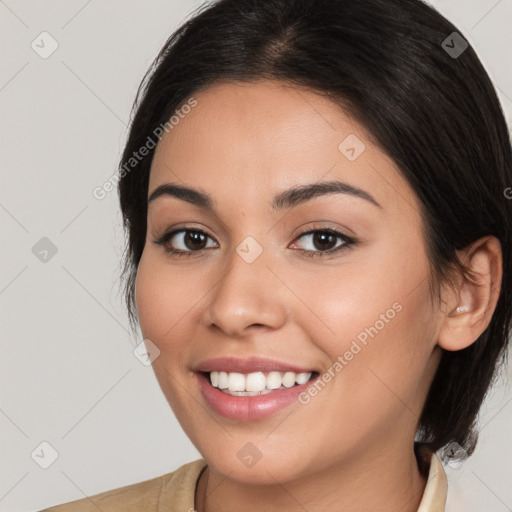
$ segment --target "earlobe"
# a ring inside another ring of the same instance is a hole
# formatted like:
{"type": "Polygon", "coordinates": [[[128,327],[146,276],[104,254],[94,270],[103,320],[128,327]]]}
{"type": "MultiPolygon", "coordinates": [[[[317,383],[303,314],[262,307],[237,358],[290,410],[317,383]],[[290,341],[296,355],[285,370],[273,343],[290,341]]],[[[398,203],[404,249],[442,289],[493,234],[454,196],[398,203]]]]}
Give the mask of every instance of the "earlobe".
{"type": "Polygon", "coordinates": [[[502,273],[502,252],[499,240],[493,236],[486,236],[476,241],[468,248],[461,253],[461,259],[469,271],[469,275],[459,273],[456,290],[452,288],[445,296],[447,307],[438,338],[438,345],[449,351],[461,350],[469,346],[476,341],[489,325],[497,304],[501,287],[502,273]]]}

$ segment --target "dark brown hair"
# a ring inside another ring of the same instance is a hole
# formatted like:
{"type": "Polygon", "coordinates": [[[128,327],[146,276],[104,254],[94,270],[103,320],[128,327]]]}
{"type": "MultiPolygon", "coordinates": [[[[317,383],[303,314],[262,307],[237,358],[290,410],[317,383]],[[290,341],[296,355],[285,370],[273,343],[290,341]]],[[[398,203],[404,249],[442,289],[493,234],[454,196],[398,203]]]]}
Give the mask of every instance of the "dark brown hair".
{"type": "Polygon", "coordinates": [[[499,300],[489,326],[473,344],[461,351],[444,351],[418,424],[418,435],[436,451],[455,441],[471,455],[477,442],[476,419],[482,403],[497,374],[500,360],[504,362],[511,324],[512,284],[511,253],[512,203],[503,192],[512,185],[511,148],[507,126],[494,87],[471,45],[464,49],[466,42],[458,30],[434,9],[418,0],[222,0],[202,7],[169,38],[142,81],[134,105],[132,123],[120,167],[119,196],[127,237],[123,278],[130,323],[135,328],[138,321],[134,298],[134,283],[146,236],[148,180],[154,149],[129,172],[126,165],[157,127],[163,125],[194,93],[223,81],[256,82],[265,78],[305,88],[333,99],[367,129],[377,145],[392,158],[419,199],[426,245],[431,266],[431,296],[439,298],[440,283],[450,280],[451,271],[461,266],[455,251],[488,234],[498,237],[503,251],[503,277],[499,300]]]}

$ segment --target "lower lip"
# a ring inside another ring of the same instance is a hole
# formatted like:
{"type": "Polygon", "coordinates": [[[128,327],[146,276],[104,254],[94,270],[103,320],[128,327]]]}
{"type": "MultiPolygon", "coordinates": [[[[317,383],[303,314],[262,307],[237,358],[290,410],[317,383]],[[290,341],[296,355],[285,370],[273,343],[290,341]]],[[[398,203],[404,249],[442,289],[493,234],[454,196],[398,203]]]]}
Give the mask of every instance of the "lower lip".
{"type": "Polygon", "coordinates": [[[303,384],[284,389],[277,390],[263,395],[249,396],[233,396],[225,393],[216,388],[211,385],[208,376],[202,373],[196,373],[203,396],[210,407],[219,414],[227,418],[244,421],[252,421],[265,418],[270,416],[293,403],[299,403],[298,398],[301,393],[305,391],[312,382],[316,380],[316,377],[303,384]]]}

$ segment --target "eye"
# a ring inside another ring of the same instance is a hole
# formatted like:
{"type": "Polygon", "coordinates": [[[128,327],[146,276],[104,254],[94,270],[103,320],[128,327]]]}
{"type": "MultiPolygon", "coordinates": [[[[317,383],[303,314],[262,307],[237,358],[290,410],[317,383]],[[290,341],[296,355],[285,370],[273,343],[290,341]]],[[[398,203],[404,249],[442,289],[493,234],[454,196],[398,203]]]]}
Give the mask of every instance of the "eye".
{"type": "Polygon", "coordinates": [[[348,248],[356,243],[356,240],[347,236],[342,233],[330,228],[317,228],[301,234],[296,240],[306,239],[310,242],[304,245],[308,245],[313,249],[299,249],[301,253],[302,253],[309,257],[320,257],[332,254],[348,248]],[[340,243],[336,245],[338,239],[340,243]],[[318,250],[314,250],[316,246],[318,250]]]}
{"type": "MultiPolygon", "coordinates": [[[[154,241],[155,244],[163,246],[166,252],[176,257],[191,256],[204,250],[212,247],[212,245],[208,245],[208,239],[213,240],[208,234],[198,229],[182,228],[172,230],[164,233],[161,237],[154,241]]],[[[297,249],[303,254],[309,257],[318,257],[327,256],[345,249],[356,244],[356,240],[347,236],[342,233],[331,228],[316,228],[303,233],[294,240],[309,240],[309,245],[313,249],[297,249]]],[[[296,244],[295,241],[292,246],[296,244]]]]}
{"type": "Polygon", "coordinates": [[[194,252],[199,252],[208,247],[205,243],[208,238],[213,240],[208,234],[203,231],[195,229],[182,229],[173,230],[165,233],[153,243],[163,246],[166,252],[178,256],[191,256],[194,252]],[[178,245],[178,249],[174,247],[178,245]]]}

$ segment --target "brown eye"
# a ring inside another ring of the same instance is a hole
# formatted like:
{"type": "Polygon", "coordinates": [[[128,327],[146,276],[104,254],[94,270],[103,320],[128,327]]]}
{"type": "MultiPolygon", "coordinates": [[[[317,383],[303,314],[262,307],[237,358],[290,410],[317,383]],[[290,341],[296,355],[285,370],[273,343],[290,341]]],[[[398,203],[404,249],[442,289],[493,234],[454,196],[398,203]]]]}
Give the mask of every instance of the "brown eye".
{"type": "Polygon", "coordinates": [[[336,244],[336,236],[330,233],[317,231],[317,232],[313,234],[313,240],[312,238],[313,245],[321,251],[325,250],[329,250],[334,248],[336,244]]]}
{"type": "Polygon", "coordinates": [[[209,247],[206,242],[212,238],[201,230],[185,229],[181,229],[168,232],[154,242],[157,244],[164,246],[165,250],[170,253],[180,255],[186,255],[188,256],[195,252],[199,252],[209,247]]]}
{"type": "Polygon", "coordinates": [[[192,250],[199,250],[205,247],[206,238],[207,238],[205,234],[201,232],[197,231],[184,231],[185,235],[183,238],[183,242],[186,247],[192,250]]]}
{"type": "Polygon", "coordinates": [[[304,245],[311,247],[307,249],[300,249],[300,251],[309,256],[315,257],[336,253],[341,250],[345,249],[356,243],[355,240],[335,230],[329,229],[315,229],[304,233],[297,238],[297,240],[305,239],[310,241],[304,245]]]}

